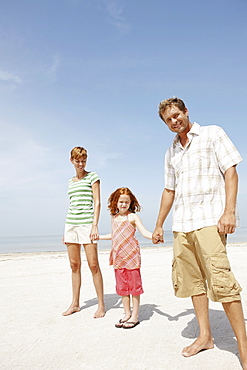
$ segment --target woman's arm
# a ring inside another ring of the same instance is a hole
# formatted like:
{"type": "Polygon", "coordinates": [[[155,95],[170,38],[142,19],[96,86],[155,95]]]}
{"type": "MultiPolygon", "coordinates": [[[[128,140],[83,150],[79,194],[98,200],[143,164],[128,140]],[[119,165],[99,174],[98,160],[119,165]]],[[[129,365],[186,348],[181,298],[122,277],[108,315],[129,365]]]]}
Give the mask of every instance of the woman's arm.
{"type": "Polygon", "coordinates": [[[135,226],[139,231],[142,235],[144,237],[148,239],[152,239],[152,233],[145,228],[140,218],[137,214],[133,213],[132,213],[130,214],[129,215],[129,220],[133,226],[135,226]]]}
{"type": "Polygon", "coordinates": [[[92,186],[93,197],[94,209],[94,214],[91,232],[90,237],[91,240],[98,240],[99,237],[98,232],[98,224],[100,212],[100,206],[101,208],[100,199],[100,182],[98,179],[92,186]]]}

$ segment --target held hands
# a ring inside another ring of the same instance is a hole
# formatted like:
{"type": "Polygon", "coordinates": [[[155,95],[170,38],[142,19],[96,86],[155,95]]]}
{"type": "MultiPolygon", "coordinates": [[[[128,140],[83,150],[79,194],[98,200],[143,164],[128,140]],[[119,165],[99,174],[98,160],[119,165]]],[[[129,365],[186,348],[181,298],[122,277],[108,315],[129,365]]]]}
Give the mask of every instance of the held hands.
{"type": "Polygon", "coordinates": [[[162,228],[161,227],[157,227],[153,233],[152,236],[152,240],[153,244],[165,243],[164,242],[164,238],[163,236],[164,232],[162,228]]]}
{"type": "Polygon", "coordinates": [[[219,233],[226,234],[230,234],[234,233],[236,226],[236,221],[235,214],[231,213],[224,213],[221,217],[218,222],[218,229],[219,233]]]}
{"type": "Polygon", "coordinates": [[[92,225],[92,227],[90,235],[90,239],[92,242],[98,240],[99,240],[99,238],[98,227],[94,225],[92,225]]]}

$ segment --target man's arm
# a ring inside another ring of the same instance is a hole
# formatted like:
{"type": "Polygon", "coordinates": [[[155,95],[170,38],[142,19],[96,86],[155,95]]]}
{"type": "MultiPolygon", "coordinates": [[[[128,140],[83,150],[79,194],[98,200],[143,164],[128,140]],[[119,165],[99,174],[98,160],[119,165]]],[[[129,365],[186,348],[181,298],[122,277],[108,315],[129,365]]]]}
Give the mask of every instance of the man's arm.
{"type": "Polygon", "coordinates": [[[219,221],[218,222],[218,227],[219,233],[228,234],[234,233],[236,226],[236,217],[235,215],[236,205],[238,186],[238,175],[236,170],[236,166],[232,166],[224,173],[225,181],[226,202],[224,212],[219,221]]]}
{"type": "Polygon", "coordinates": [[[160,243],[164,242],[163,235],[163,224],[171,209],[174,199],[175,195],[175,191],[171,190],[165,188],[162,195],[161,201],[160,208],[156,224],[156,227],[153,233],[152,240],[154,244],[160,243]]]}

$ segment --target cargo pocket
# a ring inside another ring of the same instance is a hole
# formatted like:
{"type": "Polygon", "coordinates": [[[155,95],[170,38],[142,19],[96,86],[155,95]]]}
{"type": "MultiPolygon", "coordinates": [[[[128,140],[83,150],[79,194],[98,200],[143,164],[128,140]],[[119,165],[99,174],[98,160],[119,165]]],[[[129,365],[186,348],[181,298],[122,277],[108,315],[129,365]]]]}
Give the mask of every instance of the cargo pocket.
{"type": "Polygon", "coordinates": [[[217,298],[230,296],[235,295],[240,293],[241,289],[233,274],[226,254],[211,255],[212,281],[212,287],[213,293],[217,298]]]}
{"type": "Polygon", "coordinates": [[[175,258],[174,258],[172,262],[172,278],[173,286],[175,293],[177,292],[179,287],[178,286],[178,279],[177,262],[175,258]]]}

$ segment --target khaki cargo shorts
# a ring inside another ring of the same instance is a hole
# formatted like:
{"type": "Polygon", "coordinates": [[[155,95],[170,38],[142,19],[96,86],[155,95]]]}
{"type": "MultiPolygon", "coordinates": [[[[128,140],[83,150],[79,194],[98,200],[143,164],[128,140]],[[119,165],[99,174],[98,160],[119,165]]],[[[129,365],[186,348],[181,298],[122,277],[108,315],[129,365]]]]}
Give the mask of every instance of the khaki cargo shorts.
{"type": "Polygon", "coordinates": [[[172,267],[172,277],[175,296],[184,298],[205,293],[211,300],[217,302],[230,302],[240,300],[240,293],[242,289],[232,273],[226,250],[226,238],[224,234],[219,234],[216,226],[211,226],[187,233],[178,232],[174,232],[174,246],[173,244],[174,255],[172,267]]]}

